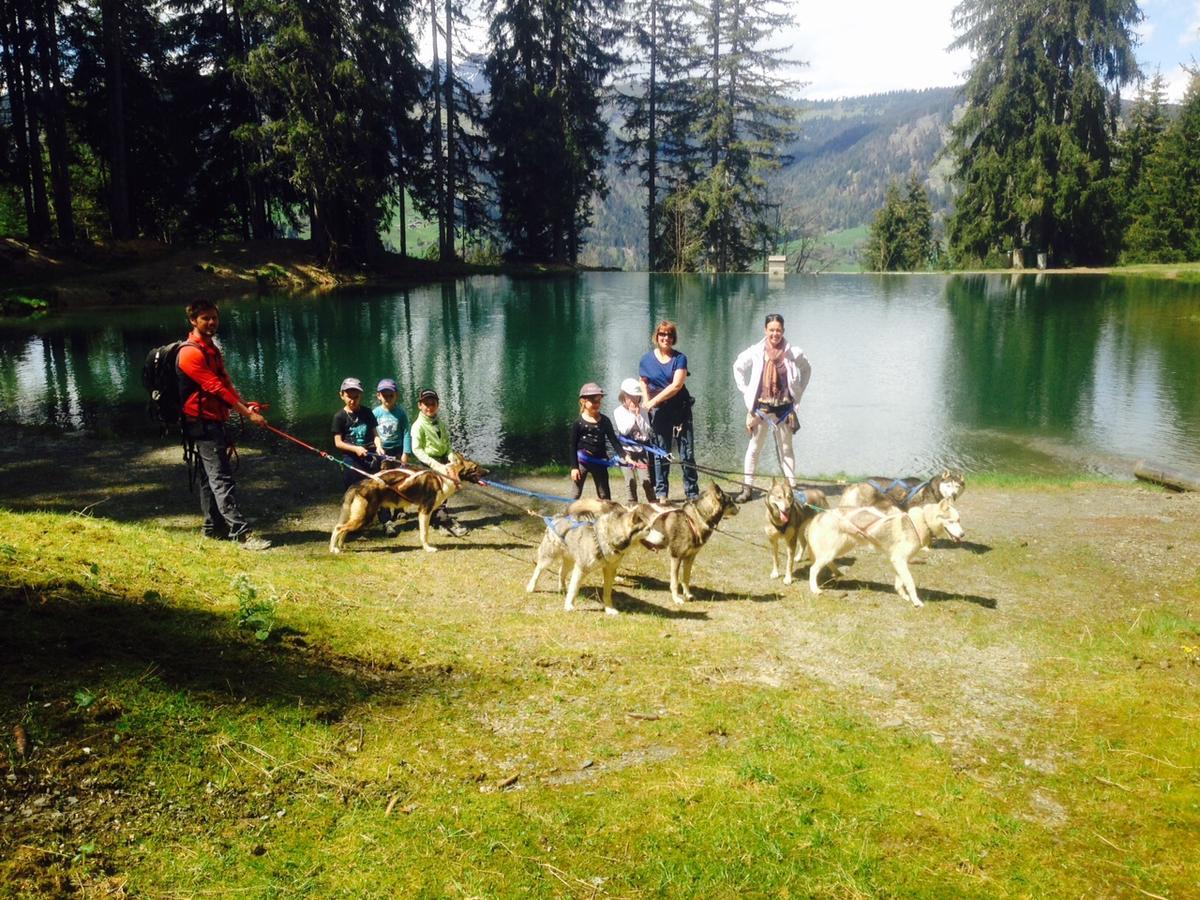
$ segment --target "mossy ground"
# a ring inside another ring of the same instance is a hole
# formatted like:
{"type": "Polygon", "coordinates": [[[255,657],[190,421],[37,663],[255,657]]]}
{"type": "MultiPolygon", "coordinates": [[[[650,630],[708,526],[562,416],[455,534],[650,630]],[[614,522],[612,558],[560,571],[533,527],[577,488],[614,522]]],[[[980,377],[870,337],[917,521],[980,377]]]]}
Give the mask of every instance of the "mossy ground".
{"type": "MultiPolygon", "coordinates": [[[[471,489],[452,501],[472,532],[463,540],[437,535],[438,554],[422,553],[410,527],[391,540],[375,528],[332,557],[326,548],[340,493],[334,468],[285,447],[244,451],[242,501],[277,547],[262,555],[203,540],[176,449],[7,431],[0,459],[0,854],[0,894],[564,896],[1189,895],[1198,881],[1194,836],[1200,832],[1200,497],[1097,482],[970,484],[960,503],[968,543],[939,547],[913,571],[927,606],[914,610],[893,594],[889,566],[878,554],[857,553],[844,578],[819,597],[772,580],[758,503],[726,522],[695,565],[696,602],[677,608],[666,593],[666,560],[638,550],[615,597],[623,616],[604,617],[591,586],[579,611],[565,614],[547,576],[539,593],[523,593],[542,523],[486,491],[471,489]],[[240,574],[276,604],[275,628],[265,641],[236,626],[240,574]]],[[[517,478],[525,486],[561,494],[564,478],[517,478]]]]}

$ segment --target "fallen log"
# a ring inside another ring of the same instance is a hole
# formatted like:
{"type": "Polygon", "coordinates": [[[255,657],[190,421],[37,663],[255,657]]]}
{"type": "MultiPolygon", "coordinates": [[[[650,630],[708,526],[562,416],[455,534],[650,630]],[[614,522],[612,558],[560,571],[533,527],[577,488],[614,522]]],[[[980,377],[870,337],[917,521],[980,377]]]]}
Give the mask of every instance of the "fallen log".
{"type": "Polygon", "coordinates": [[[1134,469],[1134,475],[1137,479],[1161,485],[1176,491],[1200,491],[1200,473],[1189,472],[1148,463],[1144,460],[1139,460],[1134,469]]]}

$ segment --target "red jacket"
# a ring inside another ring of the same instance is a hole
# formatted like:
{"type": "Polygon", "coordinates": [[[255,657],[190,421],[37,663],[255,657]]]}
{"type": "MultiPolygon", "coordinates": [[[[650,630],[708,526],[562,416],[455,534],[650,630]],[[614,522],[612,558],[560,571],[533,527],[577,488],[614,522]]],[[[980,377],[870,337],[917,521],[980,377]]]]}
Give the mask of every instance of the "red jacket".
{"type": "Polygon", "coordinates": [[[188,336],[188,343],[180,347],[177,358],[177,371],[199,387],[182,404],[183,416],[221,422],[228,419],[232,408],[243,401],[235,389],[225,368],[220,350],[209,340],[194,330],[188,336]]]}

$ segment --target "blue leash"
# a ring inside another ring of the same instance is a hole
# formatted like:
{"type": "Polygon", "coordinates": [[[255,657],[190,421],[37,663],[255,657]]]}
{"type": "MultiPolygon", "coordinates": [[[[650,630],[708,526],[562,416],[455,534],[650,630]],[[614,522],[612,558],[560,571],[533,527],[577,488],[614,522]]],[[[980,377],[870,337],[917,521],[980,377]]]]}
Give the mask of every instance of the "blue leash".
{"type": "Polygon", "coordinates": [[[623,443],[627,445],[647,452],[654,456],[671,459],[670,453],[655,445],[642,442],[623,436],[619,436],[619,440],[623,443]]]}
{"type": "Polygon", "coordinates": [[[794,410],[794,404],[790,404],[783,408],[783,412],[776,414],[773,420],[764,410],[756,409],[754,415],[770,425],[772,429],[778,429],[787,417],[791,415],[794,410]]]}
{"type": "Polygon", "coordinates": [[[573,498],[569,498],[532,491],[495,481],[480,479],[479,484],[489,487],[525,496],[546,500],[551,502],[568,504],[573,502],[573,498]]]}
{"type": "Polygon", "coordinates": [[[579,462],[597,466],[602,466],[611,468],[616,467],[624,467],[634,468],[638,467],[630,463],[626,463],[616,456],[606,459],[598,458],[581,450],[577,452],[577,458],[579,462]]]}

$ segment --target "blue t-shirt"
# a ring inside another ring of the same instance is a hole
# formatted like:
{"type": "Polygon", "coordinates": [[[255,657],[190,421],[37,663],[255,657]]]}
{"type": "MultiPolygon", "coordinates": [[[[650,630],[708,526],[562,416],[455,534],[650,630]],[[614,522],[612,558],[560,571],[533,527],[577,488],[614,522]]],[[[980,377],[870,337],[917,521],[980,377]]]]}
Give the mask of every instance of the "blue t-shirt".
{"type": "Polygon", "coordinates": [[[377,432],[388,455],[397,455],[397,453],[411,453],[411,437],[409,421],[405,410],[397,405],[390,412],[381,404],[373,410],[377,423],[377,432]]]}
{"type": "Polygon", "coordinates": [[[675,372],[680,369],[687,370],[688,366],[687,358],[684,353],[676,351],[667,363],[661,363],[652,349],[642,357],[639,363],[639,376],[645,378],[649,385],[652,396],[669,386],[673,382],[675,372]]]}

